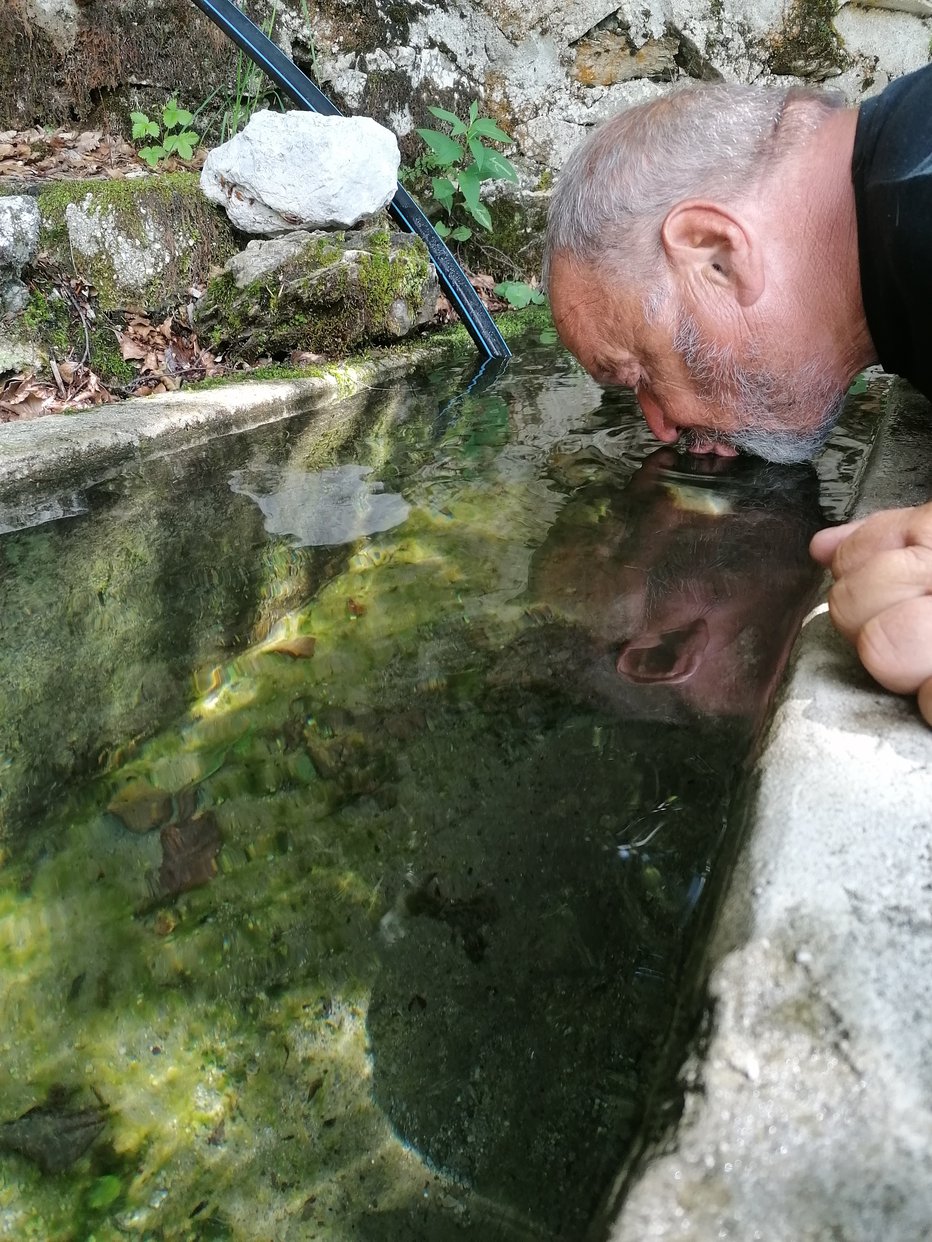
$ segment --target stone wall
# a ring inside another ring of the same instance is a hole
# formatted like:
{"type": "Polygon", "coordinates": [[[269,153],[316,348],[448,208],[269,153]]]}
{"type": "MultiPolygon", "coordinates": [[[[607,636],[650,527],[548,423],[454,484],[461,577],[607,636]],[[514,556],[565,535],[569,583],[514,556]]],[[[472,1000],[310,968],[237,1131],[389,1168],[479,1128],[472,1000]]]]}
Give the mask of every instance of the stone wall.
{"type": "MultiPolygon", "coordinates": [[[[435,103],[463,112],[474,97],[517,139],[529,186],[545,181],[588,128],[622,106],[657,94],[669,82],[686,77],[709,80],[765,81],[777,75],[833,85],[854,101],[929,60],[932,0],[873,0],[860,4],[821,0],[661,0],[537,0],[530,4],[507,0],[306,0],[250,0],[246,7],[306,71],[314,75],[346,110],[373,115],[396,131],[409,158],[418,145],[412,129],[433,122],[425,108],[435,103]]],[[[236,53],[187,0],[165,0],[156,9],[139,0],[12,0],[0,17],[0,45],[14,82],[0,92],[0,125],[69,119],[80,124],[112,98],[175,92],[195,108],[218,82],[232,90],[236,53]]]]}

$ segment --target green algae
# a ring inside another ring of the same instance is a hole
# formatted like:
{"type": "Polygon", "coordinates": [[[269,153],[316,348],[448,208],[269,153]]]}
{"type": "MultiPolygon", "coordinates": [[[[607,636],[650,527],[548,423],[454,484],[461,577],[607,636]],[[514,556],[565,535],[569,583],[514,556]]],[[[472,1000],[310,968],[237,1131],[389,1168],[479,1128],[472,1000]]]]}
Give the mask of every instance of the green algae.
{"type": "Polygon", "coordinates": [[[89,1152],[52,1180],[19,1155],[0,1162],[0,1227],[18,1237],[429,1239],[581,1235],[636,1128],[651,1081],[650,1050],[671,1013],[689,880],[720,830],[718,753],[691,728],[666,740],[669,776],[645,761],[667,725],[632,727],[580,680],[590,637],[555,618],[535,593],[533,560],[555,535],[610,529],[615,476],[592,497],[575,477],[560,485],[563,428],[536,412],[541,391],[559,383],[560,407],[593,399],[588,381],[550,360],[519,365],[509,388],[458,395],[435,369],[356,405],[349,417],[274,428],[173,458],[111,483],[91,496],[99,516],[4,539],[8,616],[8,676],[20,687],[4,748],[6,785],[20,790],[0,878],[0,1053],[8,1073],[0,1089],[0,1120],[22,1115],[59,1082],[97,1094],[107,1109],[107,1129],[89,1152]],[[322,472],[350,460],[373,468],[377,495],[402,490],[410,509],[404,521],[340,547],[297,547],[284,531],[266,537],[255,500],[284,471],[322,472]],[[695,809],[676,818],[676,840],[652,858],[616,866],[618,832],[673,793],[695,809]],[[42,729],[40,769],[14,741],[42,729]],[[204,850],[204,824],[216,824],[220,845],[204,850]],[[30,647],[25,614],[45,627],[30,647]],[[111,703],[106,729],[87,718],[111,703]]]}

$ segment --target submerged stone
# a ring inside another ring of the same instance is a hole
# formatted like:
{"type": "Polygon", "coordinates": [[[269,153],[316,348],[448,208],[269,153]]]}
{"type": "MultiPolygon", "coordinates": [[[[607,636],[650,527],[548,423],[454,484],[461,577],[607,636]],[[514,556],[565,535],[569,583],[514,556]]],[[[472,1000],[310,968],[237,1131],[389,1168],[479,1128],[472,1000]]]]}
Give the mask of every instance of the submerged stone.
{"type": "Polygon", "coordinates": [[[217,873],[217,858],[222,842],[219,828],[213,815],[208,812],[179,823],[166,825],[161,831],[162,860],[159,873],[159,893],[164,896],[175,896],[209,882],[217,873]]]}
{"type": "Polygon", "coordinates": [[[59,1173],[74,1164],[92,1144],[106,1124],[107,1108],[99,1104],[77,1109],[69,1107],[70,1092],[60,1086],[50,1091],[44,1103],[33,1107],[16,1119],[0,1126],[0,1150],[18,1153],[35,1162],[46,1173],[59,1173]]]}
{"type": "Polygon", "coordinates": [[[172,801],[170,795],[163,791],[154,788],[146,782],[134,781],[118,791],[106,808],[115,815],[129,831],[136,833],[147,832],[168,820],[172,811],[172,801]]]}

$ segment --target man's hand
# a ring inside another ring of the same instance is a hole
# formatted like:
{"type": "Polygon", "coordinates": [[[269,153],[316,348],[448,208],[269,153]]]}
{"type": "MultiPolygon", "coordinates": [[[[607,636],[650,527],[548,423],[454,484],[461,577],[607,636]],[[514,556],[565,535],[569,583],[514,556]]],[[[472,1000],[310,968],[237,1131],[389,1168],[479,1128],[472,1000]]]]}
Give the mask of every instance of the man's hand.
{"type": "Polygon", "coordinates": [[[915,508],[884,511],[863,520],[818,532],[811,541],[810,552],[816,560],[830,569],[836,581],[829,594],[830,615],[838,630],[854,644],[865,667],[886,689],[903,694],[918,694],[918,706],[925,720],[932,725],[932,502],[915,508]]]}

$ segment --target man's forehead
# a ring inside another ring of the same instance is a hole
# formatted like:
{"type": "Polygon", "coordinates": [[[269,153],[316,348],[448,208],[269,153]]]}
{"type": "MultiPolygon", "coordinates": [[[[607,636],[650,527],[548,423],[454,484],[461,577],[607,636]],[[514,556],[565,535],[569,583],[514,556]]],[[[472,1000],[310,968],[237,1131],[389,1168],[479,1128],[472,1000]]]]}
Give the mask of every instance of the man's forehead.
{"type": "Polygon", "coordinates": [[[556,259],[551,270],[549,289],[553,319],[561,338],[590,371],[607,370],[635,359],[630,351],[636,327],[635,318],[619,291],[607,287],[603,275],[593,268],[563,259],[556,259]]]}

